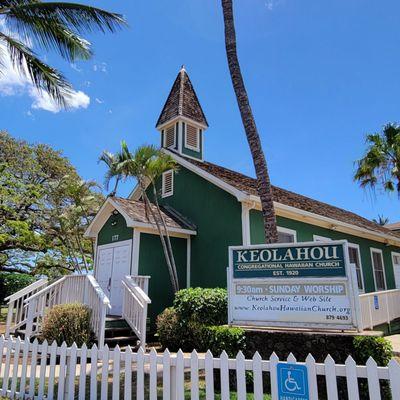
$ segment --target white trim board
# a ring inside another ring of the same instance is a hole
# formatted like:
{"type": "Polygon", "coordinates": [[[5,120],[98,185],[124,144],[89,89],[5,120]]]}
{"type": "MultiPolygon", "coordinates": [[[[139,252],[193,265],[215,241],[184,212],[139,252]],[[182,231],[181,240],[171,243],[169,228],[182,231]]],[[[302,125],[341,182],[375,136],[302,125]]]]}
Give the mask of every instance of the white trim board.
{"type": "MultiPolygon", "coordinates": [[[[400,238],[395,236],[374,231],[348,223],[300,209],[280,203],[274,201],[276,215],[322,227],[359,237],[365,238],[384,243],[389,245],[400,246],[400,238]]],[[[162,150],[168,154],[184,167],[200,176],[236,197],[238,201],[243,202],[254,203],[254,209],[260,210],[261,206],[260,197],[245,193],[228,184],[219,178],[207,172],[167,149],[162,150]]],[[[140,198],[139,188],[136,186],[128,197],[134,199],[140,198]]]]}

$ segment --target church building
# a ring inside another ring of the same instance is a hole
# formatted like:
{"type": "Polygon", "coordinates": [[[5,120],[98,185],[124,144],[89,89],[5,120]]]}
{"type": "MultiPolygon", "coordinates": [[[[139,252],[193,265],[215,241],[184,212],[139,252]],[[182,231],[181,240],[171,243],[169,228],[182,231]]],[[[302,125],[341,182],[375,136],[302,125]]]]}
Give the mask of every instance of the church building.
{"type": "MultiPolygon", "coordinates": [[[[228,247],[234,245],[258,244],[263,242],[263,224],[260,201],[254,178],[209,162],[205,158],[205,135],[209,125],[188,75],[183,67],[179,72],[156,124],[160,137],[161,147],[177,162],[178,170],[165,172],[157,184],[160,203],[170,236],[179,276],[180,288],[193,287],[226,287],[226,269],[228,265],[228,247]]],[[[127,275],[147,277],[148,292],[151,302],[149,316],[153,325],[157,315],[173,301],[172,288],[157,229],[154,222],[146,214],[139,188],[134,188],[128,198],[109,197],[103,205],[87,230],[86,235],[94,240],[96,249],[94,274],[98,282],[111,301],[113,315],[121,315],[122,303],[122,278],[127,275]]],[[[400,288],[400,233],[386,228],[356,214],[305,196],[274,186],[273,193],[280,242],[326,241],[346,238],[349,244],[349,259],[355,266],[360,294],[400,288]]]]}

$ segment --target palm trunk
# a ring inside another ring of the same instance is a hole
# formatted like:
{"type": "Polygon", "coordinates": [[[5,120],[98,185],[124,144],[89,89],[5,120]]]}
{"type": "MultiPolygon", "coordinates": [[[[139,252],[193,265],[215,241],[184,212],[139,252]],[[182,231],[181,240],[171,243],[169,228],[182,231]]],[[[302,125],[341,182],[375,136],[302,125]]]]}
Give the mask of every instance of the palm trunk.
{"type": "Polygon", "coordinates": [[[173,253],[173,251],[167,226],[164,219],[158,202],[158,198],[156,189],[154,183],[151,183],[153,190],[154,199],[160,219],[162,222],[164,230],[165,230],[166,236],[167,247],[169,252],[171,264],[178,290],[179,290],[179,282],[176,265],[173,253]]]}
{"type": "Polygon", "coordinates": [[[152,216],[155,221],[156,226],[159,234],[162,246],[170,277],[170,278],[174,293],[177,292],[178,288],[173,271],[172,265],[170,259],[167,247],[164,236],[159,223],[154,213],[151,208],[151,205],[146,193],[145,192],[142,187],[142,193],[143,199],[145,203],[145,207],[147,207],[152,216]]]}
{"type": "Polygon", "coordinates": [[[225,29],[225,42],[227,57],[231,78],[245,131],[253,160],[257,179],[257,188],[261,203],[264,222],[264,231],[266,243],[273,243],[277,242],[278,238],[276,219],[273,203],[272,190],[265,157],[263,152],[260,138],[257,129],[242,76],[237,53],[232,0],[222,0],[222,5],[225,29]]]}

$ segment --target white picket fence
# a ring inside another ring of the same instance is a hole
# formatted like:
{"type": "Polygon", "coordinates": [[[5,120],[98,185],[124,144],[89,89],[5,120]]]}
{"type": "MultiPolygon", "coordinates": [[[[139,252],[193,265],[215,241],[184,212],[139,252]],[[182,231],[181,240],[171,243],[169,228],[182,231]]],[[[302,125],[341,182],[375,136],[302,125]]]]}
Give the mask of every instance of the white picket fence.
{"type": "MultiPolygon", "coordinates": [[[[246,359],[240,351],[235,359],[230,359],[224,351],[218,358],[213,356],[211,352],[200,354],[194,351],[190,354],[185,354],[181,351],[173,355],[167,350],[163,353],[158,353],[153,349],[147,354],[141,348],[134,354],[129,346],[124,352],[117,347],[112,351],[106,346],[101,350],[95,345],[89,349],[85,346],[79,348],[75,345],[68,347],[64,344],[59,347],[54,342],[50,347],[45,341],[43,344],[15,339],[0,337],[0,394],[11,398],[50,399],[105,399],[110,398],[114,400],[135,398],[139,400],[146,398],[153,400],[158,398],[183,400],[189,390],[191,400],[202,398],[212,400],[217,392],[214,379],[220,379],[219,391],[222,400],[229,400],[231,394],[230,371],[234,371],[236,378],[235,391],[239,400],[246,400],[246,371],[251,371],[253,376],[252,391],[256,400],[263,400],[263,381],[270,378],[271,396],[273,400],[278,400],[277,383],[277,365],[279,360],[274,352],[268,360],[262,360],[258,352],[252,359],[246,359]],[[214,370],[219,370],[221,374],[214,374],[214,370]]],[[[378,367],[373,359],[369,359],[366,366],[358,366],[350,356],[344,365],[335,364],[331,356],[327,357],[324,363],[317,363],[310,354],[304,363],[297,363],[307,366],[310,400],[317,400],[321,390],[325,389],[329,400],[339,400],[337,377],[342,377],[346,379],[348,398],[352,400],[359,399],[358,378],[364,378],[368,381],[369,399],[380,400],[380,381],[388,381],[393,400],[400,400],[400,365],[393,359],[387,367],[378,367]],[[325,376],[324,388],[318,387],[317,376],[325,376]]],[[[296,364],[295,357],[291,354],[285,362],[289,364],[296,364]]]]}

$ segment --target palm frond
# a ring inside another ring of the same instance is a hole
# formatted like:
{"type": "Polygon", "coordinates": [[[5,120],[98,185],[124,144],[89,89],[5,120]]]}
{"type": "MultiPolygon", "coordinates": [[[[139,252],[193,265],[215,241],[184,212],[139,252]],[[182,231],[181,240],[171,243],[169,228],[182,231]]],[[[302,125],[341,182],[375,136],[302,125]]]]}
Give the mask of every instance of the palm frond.
{"type": "Polygon", "coordinates": [[[71,93],[72,89],[70,85],[59,71],[42,62],[28,47],[19,41],[11,37],[0,32],[0,41],[3,41],[6,45],[8,49],[12,63],[20,72],[22,74],[26,76],[28,75],[38,90],[44,90],[60,105],[64,107],[68,107],[68,97],[71,93]]]}
{"type": "Polygon", "coordinates": [[[19,7],[12,7],[6,15],[6,22],[11,31],[16,33],[27,43],[32,40],[45,50],[56,50],[61,56],[69,61],[74,61],[78,59],[88,60],[93,55],[90,47],[90,43],[86,40],[80,37],[66,26],[63,22],[56,19],[51,19],[41,18],[36,15],[32,15],[29,13],[18,13],[19,7]]]}
{"type": "Polygon", "coordinates": [[[13,7],[12,12],[15,17],[20,19],[29,17],[34,18],[42,18],[51,21],[57,21],[80,32],[92,32],[95,28],[103,32],[108,31],[114,32],[119,28],[128,25],[121,14],[114,13],[101,9],[82,4],[62,2],[31,2],[28,4],[18,4],[13,7]]]}

